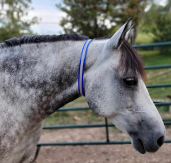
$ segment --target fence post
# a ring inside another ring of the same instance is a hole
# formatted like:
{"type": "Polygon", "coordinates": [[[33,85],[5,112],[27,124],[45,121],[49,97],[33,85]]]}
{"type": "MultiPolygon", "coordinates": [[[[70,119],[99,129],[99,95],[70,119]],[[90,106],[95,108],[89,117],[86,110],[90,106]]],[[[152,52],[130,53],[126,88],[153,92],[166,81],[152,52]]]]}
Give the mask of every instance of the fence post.
{"type": "Polygon", "coordinates": [[[32,163],[37,159],[40,149],[40,147],[42,146],[38,145],[37,146],[36,152],[34,158],[29,162],[32,163]]]}
{"type": "Polygon", "coordinates": [[[109,141],[109,138],[108,125],[108,121],[107,118],[105,118],[105,122],[106,132],[106,140],[109,144],[110,139],[109,141]]]}

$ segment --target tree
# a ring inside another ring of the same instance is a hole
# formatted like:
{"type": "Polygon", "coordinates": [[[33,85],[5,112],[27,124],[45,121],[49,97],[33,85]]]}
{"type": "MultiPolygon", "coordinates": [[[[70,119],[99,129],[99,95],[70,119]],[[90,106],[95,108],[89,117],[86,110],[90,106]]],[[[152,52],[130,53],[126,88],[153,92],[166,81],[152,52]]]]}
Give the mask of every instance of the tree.
{"type": "Polygon", "coordinates": [[[82,35],[86,35],[90,37],[90,38],[94,38],[106,36],[111,36],[119,27],[120,26],[127,21],[129,17],[135,17],[134,22],[138,26],[141,16],[147,4],[147,0],[113,0],[64,0],[64,5],[59,4],[55,5],[61,10],[67,14],[67,17],[63,18],[62,19],[60,23],[66,33],[69,33],[76,32],[82,35]]]}
{"type": "Polygon", "coordinates": [[[143,31],[145,32],[149,32],[153,33],[154,37],[154,41],[157,42],[171,41],[171,9],[170,4],[171,6],[171,0],[169,0],[167,4],[165,6],[161,6],[153,3],[151,6],[151,7],[145,15],[144,19],[143,20],[144,24],[143,31]]]}
{"type": "Polygon", "coordinates": [[[1,42],[12,37],[20,37],[20,36],[33,33],[30,28],[31,25],[37,23],[38,21],[37,17],[34,17],[30,20],[29,20],[25,17],[28,15],[28,11],[31,9],[30,6],[31,0],[0,0],[0,9],[1,7],[0,14],[0,40],[1,42]]]}

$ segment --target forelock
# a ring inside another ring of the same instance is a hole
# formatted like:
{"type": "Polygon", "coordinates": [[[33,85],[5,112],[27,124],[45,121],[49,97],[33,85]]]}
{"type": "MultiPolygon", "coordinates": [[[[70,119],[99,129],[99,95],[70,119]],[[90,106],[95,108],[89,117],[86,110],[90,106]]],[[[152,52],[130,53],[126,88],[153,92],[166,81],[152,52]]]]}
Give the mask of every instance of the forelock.
{"type": "Polygon", "coordinates": [[[122,73],[124,75],[133,77],[137,78],[138,76],[142,76],[141,77],[144,81],[146,78],[144,67],[143,61],[141,57],[131,45],[125,40],[123,40],[119,48],[119,49],[121,53],[121,55],[119,65],[117,71],[122,73]]]}

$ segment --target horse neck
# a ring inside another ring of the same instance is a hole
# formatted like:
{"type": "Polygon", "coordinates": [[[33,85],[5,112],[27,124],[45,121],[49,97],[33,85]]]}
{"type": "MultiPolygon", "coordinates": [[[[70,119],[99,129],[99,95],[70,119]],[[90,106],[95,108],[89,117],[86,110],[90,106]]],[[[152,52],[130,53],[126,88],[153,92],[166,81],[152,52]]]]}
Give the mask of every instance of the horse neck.
{"type": "MultiPolygon", "coordinates": [[[[57,95],[53,101],[50,105],[46,107],[48,113],[49,112],[50,113],[57,109],[79,97],[80,97],[78,90],[78,74],[80,57],[82,48],[85,41],[63,41],[59,42],[53,43],[48,46],[49,52],[46,53],[49,53],[50,60],[53,60],[54,57],[56,61],[53,65],[53,67],[54,75],[52,72],[51,77],[52,75],[56,79],[56,93],[57,95]]],[[[86,74],[91,68],[94,64],[98,56],[99,51],[102,49],[102,44],[99,44],[99,41],[92,41],[88,49],[85,65],[85,70],[84,72],[86,77],[86,74]]],[[[53,61],[49,62],[50,63],[53,61]]]]}
{"type": "MultiPolygon", "coordinates": [[[[52,86],[52,89],[55,89],[55,94],[56,94],[55,98],[51,104],[44,109],[47,109],[48,114],[50,114],[64,105],[72,101],[80,96],[78,90],[78,73],[79,63],[81,52],[82,47],[84,43],[84,41],[60,41],[62,42],[50,43],[48,50],[49,48],[49,56],[50,60],[56,60],[51,69],[53,73],[51,73],[52,78],[54,78],[55,83],[56,84],[52,86]]],[[[53,61],[48,62],[52,64],[53,61]]]]}
{"type": "MultiPolygon", "coordinates": [[[[78,41],[70,42],[72,41],[66,42],[65,41],[63,42],[57,43],[59,48],[58,51],[59,52],[58,55],[57,59],[58,65],[58,71],[61,75],[61,71],[64,75],[63,76],[59,75],[56,75],[61,78],[65,85],[61,87],[62,86],[58,84],[59,88],[65,87],[63,88],[65,88],[60,94],[58,97],[59,100],[62,105],[63,105],[79,97],[80,96],[78,92],[78,77],[79,65],[81,53],[82,48],[85,42],[86,41],[78,41]],[[66,98],[61,98],[61,97],[65,97],[66,98]]],[[[88,70],[89,72],[91,68],[94,64],[98,56],[98,54],[102,46],[100,46],[98,42],[94,41],[92,41],[89,46],[88,49],[86,57],[86,59],[84,71],[85,77],[88,70]]]]}
{"type": "MultiPolygon", "coordinates": [[[[22,86],[21,85],[18,80],[19,87],[22,87],[20,91],[29,87],[32,87],[26,90],[31,98],[36,96],[37,100],[36,100],[39,111],[37,112],[41,114],[41,117],[45,117],[51,114],[64,105],[72,101],[80,96],[78,90],[78,74],[80,57],[82,48],[85,41],[60,41],[56,42],[33,44],[25,44],[20,47],[13,47],[12,52],[15,54],[22,53],[22,55],[29,57],[28,64],[30,64],[36,60],[36,66],[32,69],[28,70],[23,70],[24,78],[22,86]],[[30,76],[25,75],[30,73],[25,71],[32,71],[30,76]],[[29,93],[31,88],[33,93],[29,93]],[[25,84],[28,83],[28,85],[25,84]]],[[[86,60],[85,69],[84,73],[86,74],[91,68],[95,62],[101,47],[96,41],[92,41],[88,49],[86,60]]],[[[21,93],[23,97],[23,93],[21,93]]]]}
{"type": "MultiPolygon", "coordinates": [[[[38,114],[40,120],[43,119],[54,112],[61,107],[71,101],[72,101],[80,96],[78,92],[78,73],[80,57],[82,48],[85,41],[58,41],[60,42],[55,42],[32,44],[24,44],[20,46],[16,46],[8,48],[2,49],[1,48],[0,65],[1,76],[0,81],[0,90],[2,95],[6,96],[6,100],[9,100],[13,106],[13,108],[15,103],[17,109],[22,108],[22,112],[27,112],[27,114],[35,115],[38,114]],[[5,88],[11,91],[3,90],[5,88]]],[[[84,74],[88,73],[91,69],[95,62],[101,49],[102,49],[102,45],[97,41],[92,41],[88,49],[86,60],[85,69],[84,74]]]]}

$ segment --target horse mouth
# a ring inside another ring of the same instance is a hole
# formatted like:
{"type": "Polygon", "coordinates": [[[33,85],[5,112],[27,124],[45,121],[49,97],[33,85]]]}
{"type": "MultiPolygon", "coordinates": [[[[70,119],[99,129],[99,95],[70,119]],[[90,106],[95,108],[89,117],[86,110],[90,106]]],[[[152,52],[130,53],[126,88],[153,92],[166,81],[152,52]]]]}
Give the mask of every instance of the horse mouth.
{"type": "Polygon", "coordinates": [[[139,139],[138,139],[135,141],[133,140],[132,144],[135,149],[142,154],[145,154],[146,152],[146,150],[144,146],[142,141],[139,139]]]}
{"type": "Polygon", "coordinates": [[[155,152],[163,145],[165,137],[163,136],[162,136],[158,138],[157,141],[152,140],[155,138],[152,138],[148,140],[139,138],[140,137],[132,137],[132,144],[135,149],[142,154],[145,154],[147,152],[153,152],[151,153],[155,152]]]}

